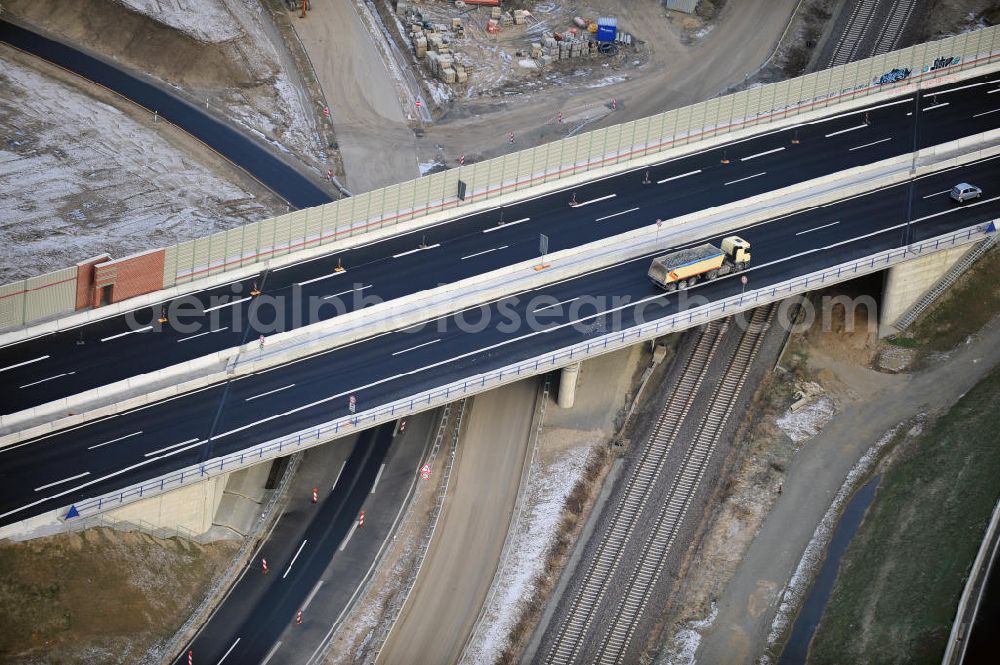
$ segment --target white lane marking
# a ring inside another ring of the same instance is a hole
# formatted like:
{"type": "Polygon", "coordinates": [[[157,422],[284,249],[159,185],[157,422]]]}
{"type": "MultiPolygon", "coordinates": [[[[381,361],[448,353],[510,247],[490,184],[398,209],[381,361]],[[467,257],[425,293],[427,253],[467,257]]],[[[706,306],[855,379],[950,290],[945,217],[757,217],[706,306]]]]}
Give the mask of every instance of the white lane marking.
{"type": "Polygon", "coordinates": [[[232,306],[246,301],[251,299],[251,295],[246,297],[229,301],[225,303],[207,308],[203,309],[203,313],[207,313],[216,310],[226,307],[232,306]]]}
{"type": "Polygon", "coordinates": [[[392,258],[400,258],[400,257],[440,247],[440,242],[432,245],[421,247],[393,255],[392,254],[392,258]]]}
{"type": "Polygon", "coordinates": [[[228,330],[228,326],[217,329],[204,332],[199,333],[178,339],[177,342],[183,342],[188,341],[192,339],[206,335],[228,330]]]}
{"type": "Polygon", "coordinates": [[[724,183],[724,185],[728,185],[735,184],[741,182],[761,176],[766,175],[766,172],[762,172],[757,174],[739,179],[732,181],[724,183]]]}
{"type": "Polygon", "coordinates": [[[964,89],[997,83],[997,80],[992,80],[990,81],[978,82],[941,91],[931,92],[924,94],[924,98],[932,97],[964,89]]]}
{"type": "Polygon", "coordinates": [[[922,199],[926,199],[941,195],[950,193],[951,190],[943,190],[943,191],[930,194],[923,196],[922,199]]]}
{"type": "Polygon", "coordinates": [[[278,640],[272,648],[268,653],[264,660],[259,665],[267,665],[267,664],[278,650],[282,644],[282,640],[278,640]]]}
{"type": "MultiPolygon", "coordinates": [[[[115,477],[119,476],[140,467],[160,460],[173,454],[171,453],[162,457],[153,457],[137,463],[74,487],[50,496],[39,499],[27,504],[0,514],[0,519],[36,506],[42,503],[56,499],[109,479],[115,477]]],[[[8,447],[3,450],[8,450],[13,447],[8,447]]]]}
{"type": "Polygon", "coordinates": [[[380,467],[371,489],[370,494],[374,494],[376,490],[378,483],[383,472],[385,467],[385,463],[382,463],[380,467]]]}
{"type": "Polygon", "coordinates": [[[988,199],[982,199],[974,203],[967,203],[960,206],[951,207],[943,211],[915,219],[910,223],[915,223],[936,217],[985,204],[995,201],[1000,200],[1000,196],[999,196],[988,199]]]}
{"type": "Polygon", "coordinates": [[[892,137],[887,138],[865,144],[858,146],[850,148],[849,151],[853,151],[861,149],[882,143],[892,140],[892,137]]]}
{"type": "Polygon", "coordinates": [[[442,340],[440,338],[427,342],[411,347],[394,352],[390,355],[396,356],[423,347],[424,347],[438,342],[442,340]]]}
{"type": "Polygon", "coordinates": [[[169,450],[174,449],[187,444],[191,444],[195,442],[201,442],[199,438],[195,438],[191,439],[175,444],[153,451],[144,454],[144,457],[150,457],[169,450]]]}
{"type": "Polygon", "coordinates": [[[50,487],[81,478],[91,474],[89,471],[77,475],[60,480],[35,488],[36,492],[50,487]]]}
{"type": "Polygon", "coordinates": [[[48,381],[60,378],[66,376],[73,375],[77,372],[73,371],[72,372],[64,373],[57,375],[49,377],[30,383],[19,386],[20,389],[31,387],[48,381]]]}
{"type": "Polygon", "coordinates": [[[564,304],[569,303],[575,301],[579,299],[579,296],[574,298],[535,308],[532,312],[537,312],[564,304]]]}
{"type": "Polygon", "coordinates": [[[307,597],[301,608],[304,613],[313,599],[321,587],[324,583],[323,580],[319,580],[307,597]]]}
{"type": "Polygon", "coordinates": [[[286,386],[269,391],[260,394],[245,398],[245,401],[249,401],[285,390],[294,387],[296,384],[293,383],[286,386]]]}
{"type": "Polygon", "coordinates": [[[242,638],[238,637],[237,638],[230,648],[226,652],[218,662],[217,665],[221,665],[223,662],[234,649],[242,638]]]}
{"type": "Polygon", "coordinates": [[[869,107],[858,109],[858,110],[809,122],[808,125],[813,125],[849,117],[855,117],[859,114],[879,109],[907,103],[912,103],[913,99],[907,98],[896,101],[869,107]]]}
{"type": "Polygon", "coordinates": [[[926,112],[932,110],[944,107],[950,105],[950,102],[944,102],[942,103],[941,103],[926,107],[922,110],[926,112]]]}
{"type": "Polygon", "coordinates": [[[360,292],[372,287],[372,284],[361,287],[356,287],[352,289],[323,297],[322,299],[329,299],[354,292],[360,292]]]}
{"type": "Polygon", "coordinates": [[[971,117],[976,118],[983,116],[995,113],[1000,112],[1000,109],[995,109],[989,111],[976,114],[975,114],[971,117]]]}
{"type": "Polygon", "coordinates": [[[787,148],[783,147],[779,147],[774,149],[773,149],[752,155],[745,157],[741,158],[740,161],[748,161],[760,157],[783,151],[787,148]]]}
{"type": "Polygon", "coordinates": [[[348,271],[344,270],[338,271],[315,278],[301,282],[295,284],[299,286],[302,286],[310,284],[335,277],[345,274],[348,271]]]}
{"type": "Polygon", "coordinates": [[[821,226],[806,230],[795,233],[796,236],[802,235],[808,233],[826,228],[831,227],[840,223],[839,221],[834,221],[836,222],[829,223],[821,226]]]}
{"type": "Polygon", "coordinates": [[[630,209],[595,219],[597,222],[623,215],[633,212],[637,211],[641,208],[635,207],[630,209]]]}
{"type": "Polygon", "coordinates": [[[347,545],[357,528],[357,520],[354,520],[351,528],[339,547],[339,551],[344,551],[347,545]]]}
{"type": "Polygon", "coordinates": [[[292,567],[300,554],[302,550],[308,541],[306,538],[300,545],[296,553],[293,557],[291,561],[282,578],[285,579],[291,571],[292,567]]]}
{"type": "Polygon", "coordinates": [[[484,233],[489,233],[500,229],[519,224],[529,221],[531,217],[527,217],[511,222],[504,223],[496,226],[490,227],[481,231],[484,233]]]}
{"type": "Polygon", "coordinates": [[[90,450],[105,446],[126,439],[142,434],[144,432],[141,430],[131,434],[123,436],[98,444],[89,447],[86,449],[90,450]]]}
{"type": "Polygon", "coordinates": [[[346,460],[344,460],[341,465],[334,479],[333,483],[331,487],[331,492],[335,489],[338,481],[341,476],[343,471],[346,466],[346,460]]]}
{"type": "Polygon", "coordinates": [[[698,174],[702,172],[701,168],[696,170],[692,171],[658,180],[656,184],[662,184],[671,181],[679,179],[692,175],[698,174]]]}
{"type": "Polygon", "coordinates": [[[572,205],[572,207],[581,207],[595,203],[611,199],[616,197],[618,195],[613,193],[605,196],[589,200],[584,202],[580,202],[572,205]]]}
{"type": "Polygon", "coordinates": [[[861,129],[868,127],[867,123],[851,127],[833,132],[823,135],[828,138],[838,135],[861,129]]]}
{"type": "Polygon", "coordinates": [[[992,94],[1000,92],[1000,88],[998,88],[993,90],[987,91],[987,94],[992,94]]]}
{"type": "Polygon", "coordinates": [[[101,339],[100,341],[104,342],[119,338],[128,335],[135,333],[140,333],[152,330],[152,325],[138,329],[129,331],[128,331],[107,337],[101,339]]]}
{"type": "Polygon", "coordinates": [[[26,361],[2,368],[0,368],[0,372],[34,363],[50,358],[50,355],[46,355],[30,360],[26,361]]]}
{"type": "Polygon", "coordinates": [[[475,257],[490,253],[508,248],[508,245],[504,245],[499,247],[486,250],[465,256],[461,257],[460,261],[475,257]]]}

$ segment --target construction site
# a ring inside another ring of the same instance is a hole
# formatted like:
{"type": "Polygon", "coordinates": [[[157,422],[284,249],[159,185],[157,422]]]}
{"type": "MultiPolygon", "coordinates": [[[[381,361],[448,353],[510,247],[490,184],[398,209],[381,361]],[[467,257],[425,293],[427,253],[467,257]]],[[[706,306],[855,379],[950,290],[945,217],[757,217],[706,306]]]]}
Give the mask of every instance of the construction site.
{"type": "Polygon", "coordinates": [[[1000,395],[1000,289],[992,275],[1000,257],[996,181],[1000,3],[993,0],[218,0],[0,0],[0,459],[0,664],[315,665],[701,664],[988,663],[1000,535],[996,400],[1000,395]],[[208,325],[183,328],[184,306],[208,325]]]}

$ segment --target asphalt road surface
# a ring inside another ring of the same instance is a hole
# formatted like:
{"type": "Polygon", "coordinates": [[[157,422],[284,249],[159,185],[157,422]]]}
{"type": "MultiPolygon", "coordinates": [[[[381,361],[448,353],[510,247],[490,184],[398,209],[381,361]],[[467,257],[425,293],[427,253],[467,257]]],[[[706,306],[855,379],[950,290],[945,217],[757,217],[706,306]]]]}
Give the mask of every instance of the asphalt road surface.
{"type": "MultiPolygon", "coordinates": [[[[740,281],[734,274],[673,295],[660,292],[646,277],[650,255],[451,315],[422,325],[384,334],[273,369],[202,389],[173,399],[55,433],[0,450],[0,522],[6,524],[194,464],[348,414],[348,396],[355,395],[359,411],[435,386],[471,376],[634,325],[637,320],[650,321],[705,302],[740,293],[740,281]]],[[[904,244],[904,235],[912,242],[1000,217],[1000,196],[990,193],[988,183],[1000,182],[1000,159],[992,158],[856,197],[737,230],[753,245],[753,264],[746,274],[751,288],[758,288],[904,244]],[[983,200],[958,206],[946,195],[951,186],[961,179],[988,185],[983,200]]],[[[604,211],[595,209],[583,224],[597,224],[604,211]]]]}
{"type": "Polygon", "coordinates": [[[712,206],[716,206],[845,169],[910,152],[914,145],[934,145],[997,127],[1000,108],[999,78],[986,77],[921,94],[919,114],[914,96],[763,136],[662,163],[648,169],[651,185],[643,184],[646,168],[513,205],[486,211],[425,229],[257,275],[241,281],[191,294],[181,299],[0,348],[0,384],[7,388],[0,404],[0,414],[8,414],[244,343],[257,337],[321,320],[382,300],[388,300],[537,257],[539,232],[550,236],[550,252],[569,248],[712,206]],[[281,304],[281,311],[248,296],[253,284],[281,304]],[[156,321],[162,309],[172,309],[187,312],[162,328],[156,321]],[[339,257],[347,268],[345,273],[331,272],[339,257]],[[567,206],[572,195],[585,207],[567,206]],[[723,154],[731,161],[727,166],[720,162],[723,154]],[[919,115],[918,136],[913,125],[919,115]]]}
{"type": "Polygon", "coordinates": [[[61,42],[47,38],[4,20],[0,20],[0,40],[55,64],[116,92],[168,120],[203,142],[245,170],[295,207],[308,207],[330,202],[332,198],[318,186],[284,162],[272,152],[236,129],[177,96],[166,87],[143,75],[130,73],[101,58],[89,54],[61,42]]]}

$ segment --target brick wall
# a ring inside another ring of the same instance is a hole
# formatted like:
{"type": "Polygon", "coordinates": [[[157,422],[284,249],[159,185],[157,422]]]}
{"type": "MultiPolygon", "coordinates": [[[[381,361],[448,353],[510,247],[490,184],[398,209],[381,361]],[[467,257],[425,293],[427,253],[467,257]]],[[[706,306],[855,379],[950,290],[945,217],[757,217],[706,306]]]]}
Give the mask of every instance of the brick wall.
{"type": "Polygon", "coordinates": [[[95,269],[95,265],[109,261],[111,255],[103,254],[75,264],[77,268],[76,295],[75,308],[77,310],[83,309],[92,305],[93,300],[95,269]]]}
{"type": "Polygon", "coordinates": [[[102,263],[95,266],[91,302],[94,307],[99,306],[102,288],[112,284],[111,303],[117,302],[146,293],[157,291],[163,289],[163,277],[165,254],[163,248],[121,259],[102,263]]]}

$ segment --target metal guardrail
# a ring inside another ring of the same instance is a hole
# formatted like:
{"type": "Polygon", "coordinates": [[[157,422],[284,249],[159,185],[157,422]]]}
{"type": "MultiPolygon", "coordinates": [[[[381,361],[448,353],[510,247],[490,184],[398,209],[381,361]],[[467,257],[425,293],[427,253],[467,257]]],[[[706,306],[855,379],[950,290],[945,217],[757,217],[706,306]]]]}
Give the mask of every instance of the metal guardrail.
{"type": "Polygon", "coordinates": [[[927,253],[932,253],[981,239],[994,232],[987,230],[1000,222],[995,220],[940,236],[902,248],[888,250],[760,289],[753,290],[699,307],[554,351],[530,360],[520,362],[391,402],[357,414],[343,417],[228,455],[108,494],[79,502],[75,505],[78,516],[91,515],[241,468],[246,465],[311,447],[403,416],[419,412],[518,380],[706,322],[850,278],[884,269],[927,253]]]}
{"type": "MultiPolygon", "coordinates": [[[[630,164],[680,147],[881,93],[911,86],[946,82],[952,74],[1000,60],[1000,27],[995,26],[892,52],[788,80],[752,88],[622,124],[617,124],[480,162],[468,164],[331,203],[294,212],[164,248],[163,289],[288,255],[443,211],[460,214],[463,207],[546,183],[559,183],[602,168],[630,168],[630,164]],[[912,70],[910,78],[879,84],[879,76],[896,67],[912,70]],[[948,66],[934,70],[933,63],[941,57],[952,58],[948,66]],[[459,181],[466,186],[467,197],[458,199],[459,181]]],[[[70,269],[0,286],[0,330],[14,328],[33,320],[75,310],[76,278],[70,269]]]]}

